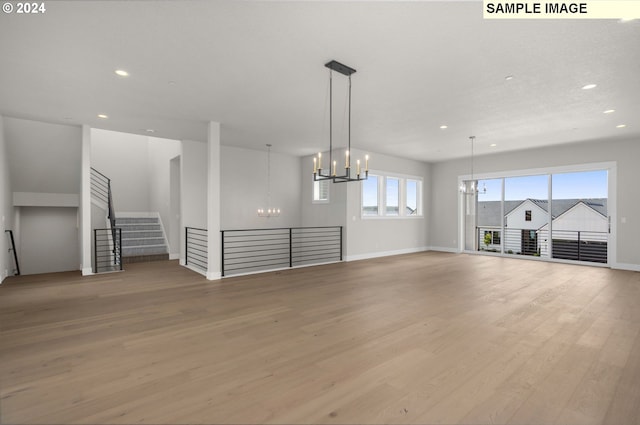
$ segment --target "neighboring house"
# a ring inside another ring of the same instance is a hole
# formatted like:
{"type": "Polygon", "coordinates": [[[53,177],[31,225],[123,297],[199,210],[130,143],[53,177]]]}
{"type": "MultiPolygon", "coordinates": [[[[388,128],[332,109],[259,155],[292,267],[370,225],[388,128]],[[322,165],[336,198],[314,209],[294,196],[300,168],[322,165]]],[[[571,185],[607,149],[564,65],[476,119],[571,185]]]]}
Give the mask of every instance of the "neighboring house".
{"type": "MultiPolygon", "coordinates": [[[[547,200],[528,199],[521,201],[504,201],[504,229],[502,229],[501,201],[478,202],[478,246],[480,250],[499,251],[503,245],[505,253],[548,256],[548,232],[549,204],[547,200]]],[[[606,262],[606,247],[608,228],[607,199],[563,199],[552,201],[553,257],[559,258],[575,259],[580,256],[580,248],[595,258],[588,261],[601,261],[604,256],[606,262]],[[583,248],[588,244],[588,249],[583,248]]]]}

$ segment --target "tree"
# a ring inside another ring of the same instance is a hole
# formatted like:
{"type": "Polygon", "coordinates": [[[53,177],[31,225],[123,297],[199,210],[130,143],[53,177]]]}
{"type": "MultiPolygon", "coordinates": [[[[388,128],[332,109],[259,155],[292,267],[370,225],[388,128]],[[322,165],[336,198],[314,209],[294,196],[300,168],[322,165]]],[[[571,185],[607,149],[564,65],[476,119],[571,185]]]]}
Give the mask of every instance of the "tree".
{"type": "Polygon", "coordinates": [[[485,232],[484,239],[484,243],[487,247],[487,250],[492,241],[492,236],[491,232],[485,232]]]}

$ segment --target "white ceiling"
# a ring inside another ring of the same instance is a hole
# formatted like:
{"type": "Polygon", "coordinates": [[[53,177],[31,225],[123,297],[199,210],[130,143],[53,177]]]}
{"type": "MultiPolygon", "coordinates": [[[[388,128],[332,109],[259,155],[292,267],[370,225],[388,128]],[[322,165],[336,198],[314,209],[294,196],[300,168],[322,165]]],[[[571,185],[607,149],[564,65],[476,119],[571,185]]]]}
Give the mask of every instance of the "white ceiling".
{"type": "MultiPolygon", "coordinates": [[[[205,140],[207,120],[222,122],[222,144],[260,149],[271,142],[274,151],[300,155],[309,154],[328,147],[328,70],[323,65],[333,58],[358,70],[353,76],[352,147],[431,162],[469,155],[469,136],[475,134],[477,154],[607,138],[640,138],[640,21],[622,22],[614,20],[483,20],[482,2],[202,1],[48,1],[44,15],[0,14],[0,115],[145,134],[151,128],[155,137],[205,140]],[[129,78],[116,77],[114,69],[127,69],[129,78]],[[588,83],[598,84],[594,90],[580,89],[588,83]],[[106,121],[96,117],[101,112],[110,116],[106,121]],[[616,109],[614,114],[602,114],[605,109],[616,109]]],[[[335,74],[334,127],[337,145],[343,143],[345,89],[343,76],[335,74]]]]}

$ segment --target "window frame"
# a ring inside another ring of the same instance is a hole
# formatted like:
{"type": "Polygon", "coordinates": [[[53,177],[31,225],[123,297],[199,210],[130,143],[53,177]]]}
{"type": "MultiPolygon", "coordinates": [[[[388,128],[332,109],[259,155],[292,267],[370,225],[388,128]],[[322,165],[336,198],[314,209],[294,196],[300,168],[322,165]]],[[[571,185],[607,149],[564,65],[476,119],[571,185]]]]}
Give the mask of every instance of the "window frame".
{"type": "Polygon", "coordinates": [[[312,204],[325,204],[330,202],[330,180],[312,180],[312,204]],[[326,186],[326,199],[316,199],[316,184],[318,184],[318,194],[321,194],[320,185],[325,184],[326,186]]]}
{"type": "Polygon", "coordinates": [[[423,199],[424,181],[423,177],[412,175],[407,175],[396,173],[370,170],[369,174],[369,179],[373,176],[378,178],[377,198],[378,202],[378,212],[376,215],[368,214],[364,214],[364,183],[360,183],[360,213],[361,219],[424,219],[423,199]],[[387,183],[388,179],[393,179],[398,180],[398,214],[387,214],[387,183]],[[416,183],[416,214],[407,214],[407,181],[412,181],[416,183]]]}

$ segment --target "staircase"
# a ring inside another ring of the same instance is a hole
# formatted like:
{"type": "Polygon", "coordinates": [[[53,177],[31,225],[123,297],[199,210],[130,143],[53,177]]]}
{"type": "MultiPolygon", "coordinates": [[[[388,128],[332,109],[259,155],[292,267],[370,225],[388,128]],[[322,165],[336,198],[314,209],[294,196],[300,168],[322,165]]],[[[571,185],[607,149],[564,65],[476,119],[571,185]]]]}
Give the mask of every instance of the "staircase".
{"type": "Polygon", "coordinates": [[[127,217],[120,214],[116,214],[116,227],[122,229],[122,253],[123,263],[143,262],[165,260],[169,259],[168,249],[162,225],[158,217],[127,217]]]}

